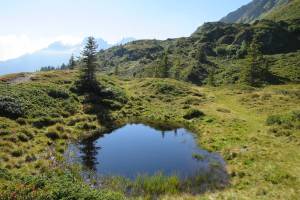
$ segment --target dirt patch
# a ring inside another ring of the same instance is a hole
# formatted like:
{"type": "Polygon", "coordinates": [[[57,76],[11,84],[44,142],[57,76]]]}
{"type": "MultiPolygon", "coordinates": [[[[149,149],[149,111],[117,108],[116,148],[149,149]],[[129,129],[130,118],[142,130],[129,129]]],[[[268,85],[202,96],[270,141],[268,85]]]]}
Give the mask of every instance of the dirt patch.
{"type": "Polygon", "coordinates": [[[34,75],[35,74],[27,73],[19,73],[17,74],[11,74],[6,76],[0,77],[0,82],[2,82],[10,84],[18,84],[30,81],[31,79],[34,75]]]}

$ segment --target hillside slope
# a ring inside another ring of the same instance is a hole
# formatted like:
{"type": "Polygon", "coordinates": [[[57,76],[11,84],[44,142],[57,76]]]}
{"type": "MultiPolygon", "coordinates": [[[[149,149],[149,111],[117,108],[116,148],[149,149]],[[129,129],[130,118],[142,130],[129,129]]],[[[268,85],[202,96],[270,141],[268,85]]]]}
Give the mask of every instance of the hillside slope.
{"type": "Polygon", "coordinates": [[[254,0],[248,4],[244,6],[243,6],[237,10],[230,13],[219,21],[229,23],[250,23],[260,19],[264,18],[264,16],[271,12],[275,9],[279,7],[284,6],[290,2],[292,0],[254,0]]]}
{"type": "Polygon", "coordinates": [[[291,0],[289,3],[281,5],[274,9],[270,12],[265,15],[265,19],[268,19],[276,21],[285,20],[287,20],[300,19],[300,0],[291,0]]]}
{"type": "MultiPolygon", "coordinates": [[[[136,41],[123,45],[110,48],[104,51],[99,52],[98,59],[100,70],[109,73],[115,73],[117,70],[117,75],[125,77],[154,77],[158,69],[161,65],[162,57],[167,54],[168,77],[187,81],[198,84],[203,84],[208,75],[208,70],[215,70],[217,74],[228,73],[231,71],[229,76],[239,77],[239,70],[244,64],[244,59],[247,52],[246,48],[254,39],[262,45],[262,50],[264,54],[276,58],[276,54],[296,52],[300,47],[300,20],[292,20],[284,22],[277,22],[266,20],[262,20],[253,24],[229,24],[221,22],[217,22],[207,23],[197,29],[190,37],[164,40],[144,40],[136,41]],[[203,52],[208,56],[207,60],[199,64],[197,56],[199,53],[203,52]],[[237,63],[237,68],[230,68],[225,66],[224,61],[229,60],[237,63]]],[[[300,78],[281,76],[279,73],[279,78],[283,78],[287,81],[298,81],[300,78]]],[[[232,81],[221,79],[220,83],[229,82],[233,83],[238,80],[232,81]]],[[[294,59],[290,66],[297,66],[294,59]]],[[[300,73],[299,67],[296,67],[297,71],[300,73]]],[[[271,68],[275,67],[272,61],[271,68]]],[[[295,53],[296,57],[300,53],[295,53]]]]}

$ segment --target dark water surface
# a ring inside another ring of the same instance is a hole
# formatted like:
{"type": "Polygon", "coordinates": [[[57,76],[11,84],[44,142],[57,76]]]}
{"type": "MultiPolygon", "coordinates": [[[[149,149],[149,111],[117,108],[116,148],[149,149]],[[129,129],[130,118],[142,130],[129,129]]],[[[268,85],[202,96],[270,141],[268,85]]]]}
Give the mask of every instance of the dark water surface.
{"type": "Polygon", "coordinates": [[[70,144],[66,156],[67,160],[72,163],[80,163],[89,169],[95,170],[97,174],[105,176],[107,175],[122,176],[129,178],[134,178],[138,175],[153,175],[161,171],[165,175],[177,175],[182,178],[192,177],[199,174],[207,177],[226,176],[225,163],[223,159],[217,154],[208,152],[198,147],[194,135],[185,129],[181,128],[170,131],[164,131],[153,128],[143,124],[128,124],[98,138],[85,139],[78,143],[70,144]]]}

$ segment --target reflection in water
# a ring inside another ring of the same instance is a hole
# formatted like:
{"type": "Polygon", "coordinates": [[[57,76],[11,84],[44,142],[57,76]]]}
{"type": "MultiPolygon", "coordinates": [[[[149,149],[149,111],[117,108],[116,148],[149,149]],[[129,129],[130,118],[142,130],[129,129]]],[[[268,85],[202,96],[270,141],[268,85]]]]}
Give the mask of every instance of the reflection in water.
{"type": "Polygon", "coordinates": [[[162,135],[163,140],[165,136],[165,131],[162,131],[161,133],[162,135]]]}
{"type": "Polygon", "coordinates": [[[95,141],[87,139],[80,141],[80,150],[84,156],[81,156],[83,165],[84,165],[90,169],[91,170],[95,170],[96,172],[96,165],[98,164],[96,155],[97,157],[98,151],[102,148],[100,147],[96,147],[95,145],[95,141]]]}
{"type": "Polygon", "coordinates": [[[100,175],[118,175],[130,178],[134,178],[141,174],[145,174],[152,175],[158,172],[161,172],[166,175],[171,175],[175,174],[182,178],[190,178],[201,175],[202,179],[208,182],[226,183],[228,179],[224,160],[217,153],[210,153],[198,147],[195,141],[193,134],[184,129],[166,130],[158,130],[142,124],[129,124],[101,137],[87,139],[82,141],[78,144],[71,144],[67,152],[74,154],[74,157],[68,156],[71,154],[66,154],[67,160],[72,163],[78,162],[100,175]]]}

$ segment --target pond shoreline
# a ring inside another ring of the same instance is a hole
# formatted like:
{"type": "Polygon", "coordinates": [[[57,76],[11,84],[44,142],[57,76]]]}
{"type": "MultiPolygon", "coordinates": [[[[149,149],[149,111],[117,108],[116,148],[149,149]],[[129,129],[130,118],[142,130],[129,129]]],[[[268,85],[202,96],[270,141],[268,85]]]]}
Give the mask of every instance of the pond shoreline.
{"type": "MultiPolygon", "coordinates": [[[[90,169],[85,167],[81,168],[81,173],[85,181],[89,183],[92,178],[95,187],[101,186],[103,188],[103,184],[111,184],[108,182],[113,182],[122,180],[126,182],[127,187],[132,186],[129,187],[137,187],[133,185],[137,182],[146,182],[150,180],[157,179],[165,179],[159,184],[168,183],[168,179],[174,179],[176,183],[178,191],[194,193],[202,193],[208,190],[218,189],[225,188],[229,183],[229,176],[226,172],[226,167],[221,165],[220,166],[220,162],[226,163],[223,161],[213,161],[220,158],[212,158],[206,157],[212,155],[218,156],[214,153],[212,154],[205,151],[201,149],[200,155],[195,153],[195,150],[193,150],[194,153],[189,155],[185,155],[182,157],[188,158],[188,157],[196,163],[200,162],[203,167],[207,165],[208,168],[201,168],[199,175],[198,172],[192,176],[186,177],[182,179],[178,174],[170,174],[166,175],[163,173],[158,171],[151,175],[138,175],[137,177],[128,179],[128,177],[122,177],[122,176],[98,174],[100,172],[95,172],[94,166],[90,169]],[[214,173],[210,175],[205,173],[214,173]],[[207,164],[202,165],[207,162],[207,164]],[[198,155],[198,157],[194,156],[198,155]]],[[[113,132],[115,132],[123,129],[127,127],[137,127],[141,126],[141,123],[133,122],[132,121],[125,126],[120,126],[111,133],[111,131],[103,133],[102,135],[95,135],[90,138],[83,139],[82,144],[86,144],[86,141],[96,141],[100,141],[110,136],[110,134],[117,134],[113,132]],[[103,138],[103,134],[105,137],[103,138]]],[[[142,125],[148,128],[146,129],[152,129],[158,132],[162,131],[166,131],[167,138],[170,137],[172,130],[180,130],[179,135],[183,134],[189,134],[193,141],[197,136],[191,132],[182,132],[183,128],[178,129],[179,125],[174,128],[169,124],[162,129],[161,129],[162,125],[154,127],[148,124],[142,125]]],[[[70,145],[71,149],[67,149],[66,159],[70,161],[66,162],[70,164],[74,163],[74,159],[68,157],[70,153],[74,152],[77,156],[79,151],[74,145],[70,145]]],[[[176,145],[176,149],[178,152],[174,155],[176,155],[180,152],[184,152],[183,150],[177,149],[181,146],[176,145]]],[[[156,158],[150,163],[161,162],[158,158],[156,158]]],[[[102,150],[102,145],[99,149],[98,143],[97,148],[95,145],[95,151],[102,150]]],[[[117,163],[113,164],[114,168],[118,169],[119,164],[117,163]]],[[[130,137],[130,134],[123,133],[122,136],[130,137]]],[[[143,135],[143,131],[139,130],[138,135],[143,135]]],[[[103,149],[112,148],[113,143],[112,146],[108,146],[103,149]]],[[[134,163],[128,163],[131,168],[134,163]]],[[[158,150],[164,151],[163,146],[158,150]]],[[[98,161],[103,165],[105,161],[98,161]]],[[[89,151],[95,152],[90,149],[91,147],[89,144],[89,151]]],[[[122,145],[126,146],[124,139],[122,145]]],[[[112,155],[108,157],[114,157],[119,155],[112,155]]],[[[125,161],[130,162],[127,157],[125,161]]],[[[142,161],[136,161],[141,163],[137,165],[141,165],[142,161]]],[[[92,163],[98,163],[96,160],[92,163]]],[[[196,143],[197,150],[199,147],[196,143]]],[[[177,133],[173,133],[177,136],[178,138],[177,133]]],[[[141,145],[145,148],[146,145],[141,145]]],[[[91,161],[87,162],[91,164],[91,161]]],[[[145,167],[148,165],[146,163],[145,167]]],[[[112,169],[109,167],[110,171],[112,169]]],[[[87,157],[90,159],[90,156],[87,157]]],[[[138,142],[141,143],[142,141],[138,142]]]]}

